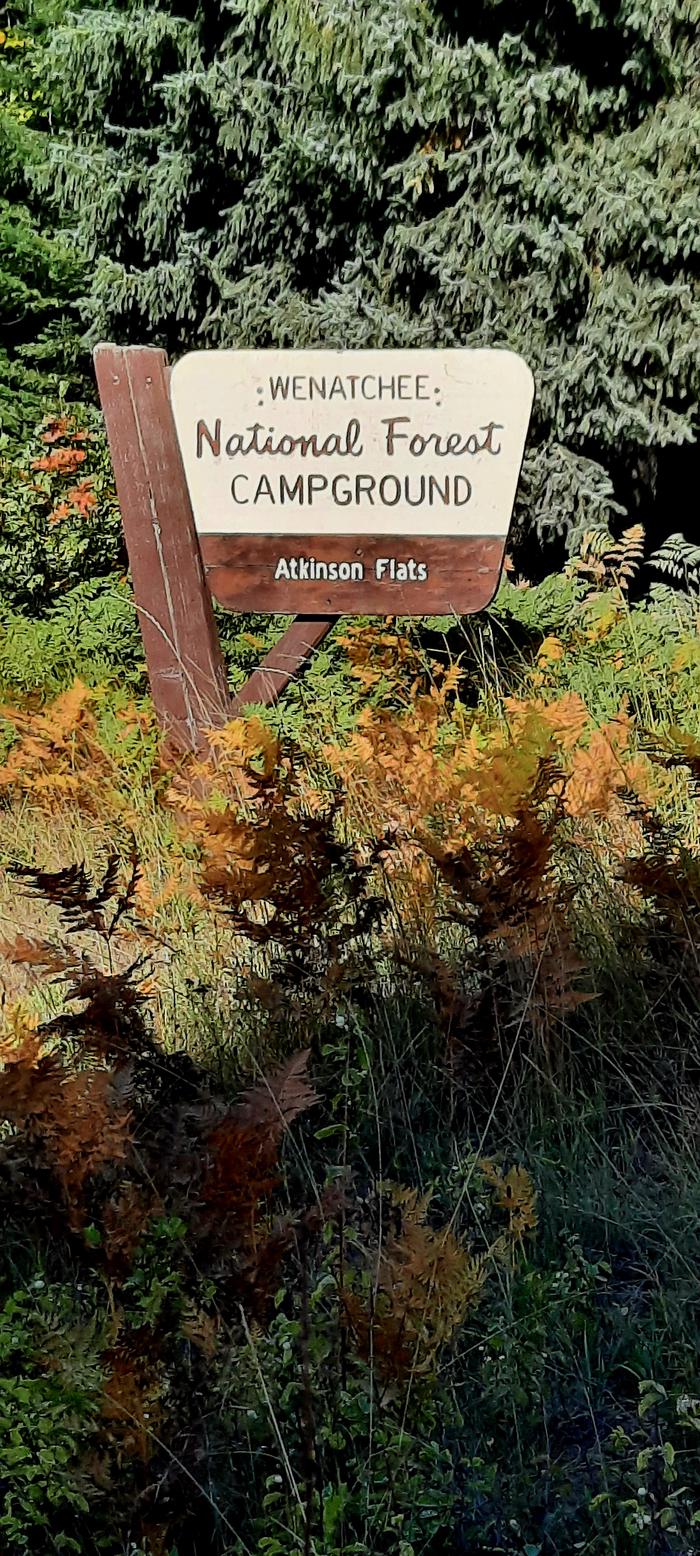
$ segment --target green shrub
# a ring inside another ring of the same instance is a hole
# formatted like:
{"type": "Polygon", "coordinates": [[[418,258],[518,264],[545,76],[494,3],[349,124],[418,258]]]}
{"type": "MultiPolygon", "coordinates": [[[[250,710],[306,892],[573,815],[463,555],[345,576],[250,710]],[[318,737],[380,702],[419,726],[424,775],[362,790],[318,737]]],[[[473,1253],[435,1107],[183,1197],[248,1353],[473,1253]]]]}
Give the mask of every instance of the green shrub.
{"type": "Polygon", "coordinates": [[[84,389],[85,353],[79,344],[78,318],[74,307],[83,279],[83,259],[68,239],[54,234],[50,195],[45,199],[36,193],[31,170],[46,157],[43,143],[51,125],[37,46],[40,37],[54,26],[63,9],[62,0],[20,0],[10,8],[0,7],[0,162],[4,173],[0,203],[0,454],[12,449],[68,390],[74,395],[84,389]]]}
{"type": "Polygon", "coordinates": [[[102,1378],[98,1357],[99,1343],[95,1323],[81,1315],[73,1293],[67,1287],[47,1285],[39,1276],[27,1288],[14,1291],[0,1307],[0,1526],[3,1548],[15,1556],[40,1556],[48,1549],[83,1556],[83,1543],[75,1538],[76,1520],[89,1513],[91,1483],[81,1466],[97,1411],[102,1378]]]}
{"type": "Polygon", "coordinates": [[[110,461],[99,414],[90,406],[81,406],[69,413],[43,420],[17,448],[0,447],[0,598],[6,605],[41,615],[77,584],[125,571],[126,560],[110,461]]]}

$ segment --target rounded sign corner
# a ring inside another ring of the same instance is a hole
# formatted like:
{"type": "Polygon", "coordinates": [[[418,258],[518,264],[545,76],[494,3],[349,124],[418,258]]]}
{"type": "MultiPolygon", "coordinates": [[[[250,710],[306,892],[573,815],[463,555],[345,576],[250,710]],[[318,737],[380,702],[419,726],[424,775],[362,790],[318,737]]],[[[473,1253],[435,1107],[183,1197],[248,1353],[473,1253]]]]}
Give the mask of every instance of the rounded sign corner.
{"type": "Polygon", "coordinates": [[[179,383],[181,379],[185,378],[191,370],[195,370],[199,361],[210,361],[214,353],[198,349],[183,353],[170,367],[170,381],[179,383]]]}
{"type": "Polygon", "coordinates": [[[536,386],[534,374],[527,360],[519,353],[509,348],[499,349],[499,357],[507,358],[511,361],[522,381],[523,389],[526,385],[530,398],[530,405],[532,405],[535,396],[536,386]]]}

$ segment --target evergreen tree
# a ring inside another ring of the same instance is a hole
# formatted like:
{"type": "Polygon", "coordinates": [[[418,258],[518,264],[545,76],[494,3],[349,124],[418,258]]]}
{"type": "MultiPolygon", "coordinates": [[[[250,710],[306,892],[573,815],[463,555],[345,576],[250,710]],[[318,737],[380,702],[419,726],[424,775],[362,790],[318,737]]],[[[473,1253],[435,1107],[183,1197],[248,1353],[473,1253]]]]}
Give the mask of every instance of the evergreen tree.
{"type": "Polygon", "coordinates": [[[0,10],[0,159],[4,173],[0,201],[0,434],[5,448],[45,415],[65,373],[72,377],[79,349],[78,321],[72,305],[81,288],[81,267],[77,256],[66,240],[52,235],[47,201],[38,199],[33,187],[32,168],[46,156],[42,146],[47,132],[47,110],[36,65],[38,41],[51,23],[56,8],[50,0],[21,3],[0,10]]]}
{"type": "MultiPolygon", "coordinates": [[[[161,0],[148,8],[128,1],[71,16],[50,35],[45,65],[58,118],[71,132],[57,139],[45,174],[95,269],[85,308],[91,336],[162,343],[176,353],[191,346],[502,346],[521,351],[535,372],[538,396],[521,494],[521,513],[545,536],[578,534],[625,511],[648,524],[659,478],[697,438],[700,226],[700,5],[698,0],[478,0],[259,0],[161,0]]],[[[663,532],[680,528],[676,511],[663,532]]]]}
{"type": "MultiPolygon", "coordinates": [[[[20,0],[0,13],[0,153],[4,174],[0,207],[0,606],[38,615],[88,580],[88,590],[79,594],[83,618],[91,611],[89,588],[99,576],[113,581],[115,567],[123,564],[120,525],[99,415],[90,400],[89,359],[81,338],[76,302],[84,283],[82,258],[68,236],[55,235],[53,199],[37,193],[34,172],[46,160],[45,144],[52,126],[41,71],[41,39],[51,31],[64,9],[64,0],[20,0]]],[[[15,632],[8,620],[0,623],[0,638],[15,632]]]]}

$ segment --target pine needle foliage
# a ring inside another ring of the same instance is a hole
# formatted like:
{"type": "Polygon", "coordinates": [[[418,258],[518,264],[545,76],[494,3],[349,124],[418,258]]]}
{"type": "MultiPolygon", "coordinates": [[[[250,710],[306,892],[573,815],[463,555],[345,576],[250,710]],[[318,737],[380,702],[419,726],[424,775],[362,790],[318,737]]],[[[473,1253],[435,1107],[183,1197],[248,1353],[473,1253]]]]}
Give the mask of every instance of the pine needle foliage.
{"type": "Polygon", "coordinates": [[[177,353],[190,346],[499,346],[521,351],[533,367],[538,393],[521,495],[521,518],[543,537],[573,537],[629,513],[629,523],[645,523],[662,455],[697,440],[698,227],[698,28],[693,0],[623,0],[616,8],[581,0],[531,6],[482,0],[468,8],[403,0],[389,8],[378,0],[202,0],[179,11],[166,2],[147,8],[132,2],[118,8],[85,9],[51,31],[42,61],[60,132],[43,173],[95,270],[84,313],[92,336],[161,342],[177,353]]]}
{"type": "Polygon", "coordinates": [[[18,0],[17,4],[0,7],[0,158],[4,174],[0,203],[0,453],[22,438],[27,427],[46,414],[47,399],[56,402],[80,382],[78,322],[74,304],[81,289],[82,267],[77,251],[67,238],[55,235],[51,199],[38,196],[32,175],[34,165],[43,162],[50,110],[44,94],[38,60],[40,41],[55,23],[64,7],[53,0],[18,0]]]}

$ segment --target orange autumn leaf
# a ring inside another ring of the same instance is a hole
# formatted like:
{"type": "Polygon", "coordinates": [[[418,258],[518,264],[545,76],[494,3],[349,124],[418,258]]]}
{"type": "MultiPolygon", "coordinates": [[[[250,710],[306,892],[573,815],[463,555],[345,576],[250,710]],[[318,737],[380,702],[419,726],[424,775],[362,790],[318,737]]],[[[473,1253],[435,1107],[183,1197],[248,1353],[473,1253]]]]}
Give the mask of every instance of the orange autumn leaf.
{"type": "Polygon", "coordinates": [[[542,664],[554,663],[563,659],[565,652],[564,646],[558,637],[550,635],[543,640],[537,655],[538,662],[542,664]]]}
{"type": "Polygon", "coordinates": [[[71,516],[71,509],[68,503],[64,502],[56,506],[49,517],[49,522],[52,526],[71,516]]]}
{"type": "Polygon", "coordinates": [[[76,442],[85,442],[89,433],[84,429],[75,429],[67,416],[48,419],[41,437],[42,442],[50,444],[64,439],[76,442]]]}
{"type": "Polygon", "coordinates": [[[50,516],[49,522],[53,524],[74,514],[86,517],[97,505],[97,499],[92,489],[95,482],[92,477],[86,477],[68,492],[66,500],[61,503],[55,508],[50,516]]]}
{"type": "Polygon", "coordinates": [[[593,737],[590,750],[578,750],[574,755],[571,774],[567,782],[565,792],[565,803],[568,814],[572,816],[585,816],[591,814],[606,814],[610,809],[612,799],[621,786],[621,775],[619,764],[607,744],[599,737],[593,737]]]}
{"type": "Polygon", "coordinates": [[[508,696],[504,700],[513,739],[519,744],[523,744],[523,734],[529,726],[531,735],[536,730],[535,716],[543,727],[549,732],[561,750],[568,751],[576,746],[590,721],[590,715],[579,693],[567,692],[560,697],[546,703],[542,698],[522,699],[508,696]]]}
{"type": "Polygon", "coordinates": [[[593,732],[588,749],[577,749],[573,755],[571,771],[565,790],[565,808],[571,816],[583,816],[593,814],[607,815],[617,794],[628,786],[627,774],[623,754],[629,742],[632,722],[624,708],[616,717],[593,732]]]}
{"type": "Polygon", "coordinates": [[[445,673],[440,686],[440,696],[443,701],[449,693],[458,691],[460,682],[466,674],[459,664],[453,663],[448,668],[445,673]]]}
{"type": "Polygon", "coordinates": [[[49,444],[58,441],[62,438],[68,437],[70,432],[70,424],[68,418],[64,417],[60,417],[50,420],[47,424],[44,431],[41,436],[42,442],[49,444]]]}
{"type": "Polygon", "coordinates": [[[72,474],[86,458],[86,453],[83,449],[69,448],[67,449],[58,449],[51,454],[32,461],[30,466],[34,470],[55,473],[72,474]]]}
{"type": "Polygon", "coordinates": [[[3,706],[0,715],[14,732],[14,742],[7,750],[4,763],[0,763],[0,793],[4,790],[7,797],[27,795],[33,806],[49,811],[71,800],[94,814],[104,815],[106,806],[114,806],[125,817],[131,812],[132,796],[122,788],[122,773],[118,754],[109,752],[101,741],[99,723],[93,704],[99,703],[99,695],[79,681],[43,709],[3,706]]]}
{"type": "Polygon", "coordinates": [[[551,729],[555,739],[560,748],[565,751],[572,749],[577,745],[585,728],[588,724],[590,716],[582,699],[577,693],[568,692],[542,709],[542,718],[551,729]]]}
{"type": "Polygon", "coordinates": [[[86,477],[68,492],[68,500],[77,512],[85,515],[96,506],[97,500],[93,491],[94,481],[93,477],[86,477]]]}

